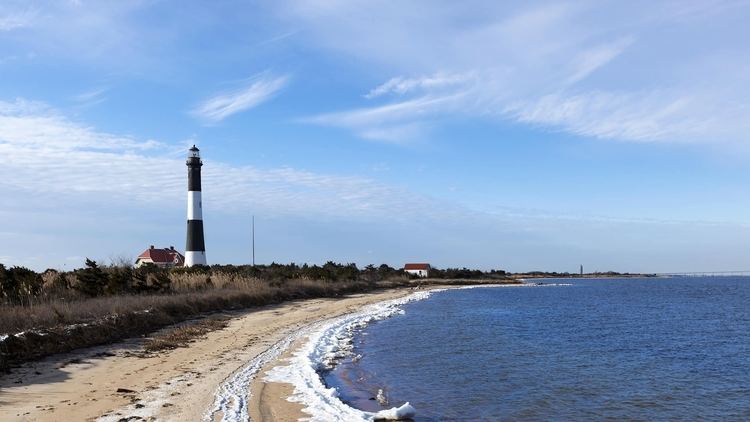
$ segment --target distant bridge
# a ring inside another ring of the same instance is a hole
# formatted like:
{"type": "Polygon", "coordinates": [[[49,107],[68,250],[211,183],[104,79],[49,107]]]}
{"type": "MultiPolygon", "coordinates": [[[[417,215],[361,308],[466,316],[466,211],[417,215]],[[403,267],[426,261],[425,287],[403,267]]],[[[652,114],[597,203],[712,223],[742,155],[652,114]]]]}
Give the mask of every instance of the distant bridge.
{"type": "Polygon", "coordinates": [[[699,272],[686,272],[664,273],[655,273],[654,276],[673,277],[713,277],[750,276],[750,270],[741,270],[739,271],[721,271],[699,272]]]}

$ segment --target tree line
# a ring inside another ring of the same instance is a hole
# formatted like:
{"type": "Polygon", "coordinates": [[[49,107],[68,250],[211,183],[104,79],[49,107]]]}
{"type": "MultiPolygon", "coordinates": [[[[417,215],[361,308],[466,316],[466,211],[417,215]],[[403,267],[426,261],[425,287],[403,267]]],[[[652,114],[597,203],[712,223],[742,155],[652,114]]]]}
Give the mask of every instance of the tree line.
{"type": "MultiPolygon", "coordinates": [[[[122,263],[102,266],[93,260],[86,259],[84,267],[66,272],[49,269],[41,273],[23,267],[15,266],[8,268],[0,263],[0,303],[27,306],[40,301],[44,295],[72,294],[83,297],[92,297],[128,294],[165,293],[172,291],[173,280],[181,275],[194,275],[202,277],[206,288],[212,287],[212,278],[219,275],[240,278],[260,279],[272,283],[282,283],[287,280],[303,279],[327,282],[361,281],[372,283],[386,280],[416,278],[402,270],[394,268],[386,264],[370,265],[360,268],[352,263],[343,264],[330,261],[322,265],[272,263],[267,265],[220,265],[168,268],[163,268],[150,264],[135,268],[131,265],[122,263]]],[[[445,279],[501,279],[506,277],[505,271],[499,270],[483,271],[464,268],[452,268],[442,269],[432,268],[430,272],[430,278],[445,279]]]]}

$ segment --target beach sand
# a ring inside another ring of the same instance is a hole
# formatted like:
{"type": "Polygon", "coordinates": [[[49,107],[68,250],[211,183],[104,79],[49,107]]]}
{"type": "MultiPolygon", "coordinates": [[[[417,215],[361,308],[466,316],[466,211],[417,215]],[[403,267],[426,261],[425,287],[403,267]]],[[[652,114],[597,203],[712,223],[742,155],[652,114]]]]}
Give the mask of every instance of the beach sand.
{"type": "Polygon", "coordinates": [[[303,343],[305,339],[303,338],[290,345],[289,349],[277,359],[270,362],[261,369],[258,375],[251,384],[251,398],[248,405],[251,420],[256,421],[271,422],[294,421],[306,416],[302,411],[303,407],[301,404],[290,402],[286,399],[292,395],[294,389],[292,385],[288,384],[272,382],[266,382],[263,380],[267,372],[274,367],[284,363],[303,343]]]}
{"type": "MultiPolygon", "coordinates": [[[[200,421],[214,402],[216,390],[222,382],[251,360],[288,335],[316,321],[356,311],[366,304],[398,298],[411,293],[411,289],[397,289],[373,293],[353,295],[337,298],[296,301],[234,313],[226,328],[212,332],[185,347],[144,357],[141,352],[143,339],[134,339],[113,345],[86,349],[27,364],[0,378],[0,421],[85,421],[108,415],[106,420],[117,420],[134,416],[143,418],[131,420],[200,421]]],[[[263,368],[251,386],[252,396],[249,406],[253,421],[291,421],[303,416],[300,405],[285,400],[292,392],[292,385],[262,382],[265,371],[278,364],[282,357],[263,368]]],[[[300,345],[299,340],[290,350],[300,345]]],[[[213,419],[221,420],[220,414],[213,419]]]]}

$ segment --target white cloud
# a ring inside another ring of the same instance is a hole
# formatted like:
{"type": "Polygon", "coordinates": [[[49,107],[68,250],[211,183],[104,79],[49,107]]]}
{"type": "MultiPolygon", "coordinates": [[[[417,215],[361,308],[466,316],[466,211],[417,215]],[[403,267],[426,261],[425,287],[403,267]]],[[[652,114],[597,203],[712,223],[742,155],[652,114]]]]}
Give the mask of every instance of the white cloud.
{"type": "Polygon", "coordinates": [[[466,82],[471,78],[471,74],[445,74],[440,72],[433,75],[425,77],[415,78],[395,77],[376,87],[366,94],[364,98],[371,99],[391,93],[401,95],[418,90],[434,90],[462,84],[466,82]]]}
{"type": "Polygon", "coordinates": [[[398,144],[404,144],[409,143],[424,136],[429,129],[429,125],[421,122],[412,122],[414,123],[399,124],[388,126],[376,126],[369,128],[362,129],[359,134],[362,138],[379,141],[386,141],[398,144]]]}
{"type": "Polygon", "coordinates": [[[633,36],[627,36],[618,40],[580,52],[573,63],[573,74],[565,81],[568,85],[573,84],[582,80],[598,69],[605,65],[625,51],[634,41],[633,36]]]}
{"type": "Polygon", "coordinates": [[[325,114],[313,117],[305,120],[313,123],[355,127],[358,126],[368,126],[396,121],[396,120],[417,118],[431,112],[437,107],[441,107],[446,104],[449,104],[459,96],[433,97],[426,96],[410,100],[380,106],[357,109],[348,111],[325,114]]]}
{"type": "Polygon", "coordinates": [[[101,2],[87,2],[83,5],[73,2],[42,0],[35,3],[34,9],[30,9],[27,2],[10,2],[0,7],[0,15],[5,11],[10,26],[27,28],[24,38],[16,38],[17,45],[45,54],[50,54],[66,60],[86,60],[106,57],[110,62],[122,65],[129,59],[134,59],[136,50],[144,51],[155,46],[158,40],[154,37],[150,44],[141,41],[159,29],[133,25],[138,16],[136,12],[142,10],[143,6],[150,3],[143,0],[135,0],[128,2],[118,2],[106,4],[101,2]]]}
{"type": "Polygon", "coordinates": [[[95,105],[100,103],[106,100],[106,97],[104,96],[109,89],[109,87],[99,87],[83,92],[74,96],[73,100],[83,107],[95,105]]]}
{"type": "MultiPolygon", "coordinates": [[[[272,251],[265,240],[267,254],[275,259],[310,260],[309,256],[300,257],[300,250],[314,251],[322,259],[353,259],[352,250],[357,248],[363,235],[372,236],[382,252],[393,250],[392,238],[405,230],[419,234],[400,244],[390,257],[397,262],[410,254],[418,254],[443,265],[497,265],[525,271],[537,265],[553,268],[577,261],[582,254],[606,268],[632,270],[667,251],[679,250],[663,258],[655,268],[701,268],[681,265],[699,253],[683,246],[705,245],[700,251],[719,255],[713,262],[729,269],[743,257],[735,253],[746,239],[747,225],[688,222],[620,220],[603,217],[562,216],[519,209],[499,209],[476,211],[362,177],[323,174],[285,167],[266,169],[226,164],[211,158],[211,147],[204,147],[204,204],[212,246],[212,259],[222,262],[229,256],[241,263],[247,259],[242,253],[232,255],[246,235],[239,233],[236,223],[253,213],[267,216],[285,228],[267,236],[289,238],[304,245],[291,248],[283,241],[272,251]],[[314,228],[300,234],[285,227],[291,220],[314,228]],[[467,257],[455,254],[458,249],[472,252],[470,262],[459,262],[467,257]],[[657,244],[642,237],[644,233],[659,233],[657,244]],[[223,232],[235,243],[223,245],[219,234],[223,232]],[[330,239],[332,226],[342,232],[330,239]],[[334,244],[321,249],[321,243],[327,241],[334,244]],[[552,257],[540,264],[538,256],[552,257]]],[[[66,256],[111,255],[112,251],[133,251],[158,241],[168,246],[185,234],[181,220],[185,202],[185,161],[172,155],[172,145],[107,133],[74,121],[42,103],[20,100],[0,103],[0,190],[5,201],[0,216],[13,231],[0,232],[5,250],[0,249],[0,261],[10,265],[26,265],[41,269],[57,265],[64,268],[66,256]],[[44,257],[32,262],[32,255],[14,256],[12,250],[32,250],[44,257]]],[[[398,110],[416,109],[432,103],[425,101],[394,108],[398,110]]]]}
{"type": "MultiPolygon", "coordinates": [[[[173,81],[185,74],[185,41],[193,38],[185,33],[194,34],[212,27],[226,28],[226,19],[214,19],[220,8],[207,8],[197,4],[182,3],[179,13],[169,13],[174,11],[169,3],[150,0],[107,1],[51,0],[2,0],[0,4],[0,33],[5,29],[23,29],[23,33],[6,38],[13,43],[9,45],[18,52],[19,57],[28,52],[33,52],[40,62],[54,63],[55,68],[64,68],[69,65],[80,66],[91,66],[96,70],[108,71],[117,76],[131,75],[152,80],[173,81]],[[153,24],[147,16],[159,16],[159,24],[153,24]]],[[[225,54],[220,45],[215,48],[200,51],[203,60],[211,60],[215,55],[225,54]]]]}
{"type": "Polygon", "coordinates": [[[461,5],[448,2],[417,1],[395,7],[367,0],[360,2],[282,2],[279,14],[296,26],[305,28],[306,40],[340,54],[356,57],[373,73],[380,72],[384,81],[365,94],[366,100],[380,100],[389,95],[400,97],[395,104],[374,104],[315,116],[306,121],[348,129],[363,138],[391,140],[390,132],[399,132],[399,140],[409,133],[401,128],[438,122],[447,113],[521,123],[605,139],[636,141],[720,143],[739,145],[745,143],[748,127],[746,115],[750,101],[750,63],[743,40],[750,35],[747,30],[733,31],[741,26],[741,16],[750,12],[747,2],[674,2],[655,4],[646,1],[627,6],[612,2],[574,3],[552,2],[514,4],[483,2],[461,5]],[[450,98],[441,102],[424,101],[437,98],[450,98]]]}
{"type": "Polygon", "coordinates": [[[305,122],[332,126],[354,130],[360,136],[367,139],[401,143],[420,137],[428,125],[427,120],[434,118],[437,111],[447,112],[457,105],[465,93],[452,93],[451,95],[441,96],[427,96],[385,105],[319,115],[301,120],[305,122]]]}
{"type": "Polygon", "coordinates": [[[551,94],[526,102],[510,104],[504,113],[521,122],[560,128],[569,132],[596,138],[625,140],[643,142],[669,141],[674,142],[702,142],[733,138],[736,131],[750,132],[750,123],[736,115],[721,114],[731,110],[722,110],[713,98],[707,97],[702,93],[689,94],[665,91],[638,93],[588,92],[579,94],[569,93],[551,94]],[[736,120],[731,128],[725,126],[727,120],[736,120]]]}
{"type": "MultiPolygon", "coordinates": [[[[57,198],[63,196],[69,205],[81,200],[114,204],[180,208],[184,206],[185,178],[185,163],[183,158],[173,158],[174,146],[159,142],[106,133],[70,120],[45,104],[18,99],[14,102],[0,102],[0,153],[4,164],[0,168],[0,186],[6,200],[13,200],[9,192],[20,192],[21,198],[32,192],[35,197],[57,198]]],[[[437,202],[400,188],[385,185],[363,177],[329,175],[285,167],[268,169],[231,165],[210,159],[210,148],[204,148],[204,195],[207,209],[231,212],[263,211],[273,215],[344,217],[350,219],[397,215],[396,219],[417,215],[426,216],[441,216],[455,211],[455,206],[421,208],[425,202],[437,202]]]]}
{"type": "Polygon", "coordinates": [[[74,122],[42,103],[18,99],[14,102],[6,102],[0,101],[0,142],[4,147],[37,149],[41,151],[61,152],[80,150],[144,150],[159,147],[160,143],[152,140],[144,141],[139,141],[127,136],[119,136],[98,132],[91,128],[74,122]]]}
{"type": "Polygon", "coordinates": [[[288,76],[273,76],[269,74],[260,74],[250,79],[249,83],[242,87],[228,92],[221,93],[206,100],[197,106],[191,113],[196,117],[211,122],[218,122],[229,116],[254,107],[272,98],[283,88],[287,85],[289,79],[288,76]]]}

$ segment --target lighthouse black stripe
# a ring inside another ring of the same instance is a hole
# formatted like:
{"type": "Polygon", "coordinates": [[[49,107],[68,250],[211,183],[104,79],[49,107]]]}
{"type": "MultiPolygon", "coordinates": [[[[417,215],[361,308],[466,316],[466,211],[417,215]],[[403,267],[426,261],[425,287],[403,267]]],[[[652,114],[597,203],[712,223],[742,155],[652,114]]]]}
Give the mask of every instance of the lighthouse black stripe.
{"type": "Polygon", "coordinates": [[[203,223],[202,218],[201,189],[201,171],[202,163],[200,159],[198,148],[194,146],[190,150],[186,163],[188,168],[188,196],[187,229],[185,263],[186,266],[200,265],[206,265],[203,223]]]}
{"type": "Polygon", "coordinates": [[[192,164],[194,165],[189,165],[188,170],[188,191],[201,191],[201,171],[200,164],[192,164]]]}
{"type": "Polygon", "coordinates": [[[203,220],[187,220],[187,234],[186,251],[205,251],[204,237],[203,228],[203,220]]]}

